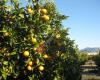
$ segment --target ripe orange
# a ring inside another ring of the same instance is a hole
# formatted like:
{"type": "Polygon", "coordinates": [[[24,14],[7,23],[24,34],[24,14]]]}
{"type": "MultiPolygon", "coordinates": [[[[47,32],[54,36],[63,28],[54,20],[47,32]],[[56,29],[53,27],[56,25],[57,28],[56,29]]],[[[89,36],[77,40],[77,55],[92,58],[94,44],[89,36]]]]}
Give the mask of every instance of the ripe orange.
{"type": "Polygon", "coordinates": [[[4,35],[6,37],[10,35],[8,32],[5,32],[4,35]]]}
{"type": "Polygon", "coordinates": [[[29,14],[34,14],[34,11],[30,8],[27,9],[27,10],[29,14]]]}
{"type": "Polygon", "coordinates": [[[42,66],[39,66],[38,70],[39,68],[39,71],[43,71],[44,70],[44,66],[40,65],[42,66]]]}
{"type": "Polygon", "coordinates": [[[43,14],[46,14],[47,12],[47,10],[45,9],[41,9],[41,11],[39,11],[43,14]]]}
{"type": "Polygon", "coordinates": [[[27,70],[31,71],[32,69],[32,67],[31,66],[27,66],[27,70]]]}
{"type": "Polygon", "coordinates": [[[43,58],[47,59],[48,57],[48,55],[46,53],[43,57],[43,58]]]}
{"type": "Polygon", "coordinates": [[[31,61],[27,64],[30,66],[32,66],[33,62],[31,61]]]}
{"type": "Polygon", "coordinates": [[[29,55],[29,51],[24,51],[23,56],[28,57],[29,55]]]}
{"type": "Polygon", "coordinates": [[[37,43],[37,39],[36,38],[32,38],[32,42],[35,43],[37,43]]]}
{"type": "Polygon", "coordinates": [[[33,50],[36,51],[38,49],[34,47],[33,50]]]}
{"type": "Polygon", "coordinates": [[[48,15],[44,15],[41,17],[44,21],[48,21],[49,20],[49,16],[48,15]]]}

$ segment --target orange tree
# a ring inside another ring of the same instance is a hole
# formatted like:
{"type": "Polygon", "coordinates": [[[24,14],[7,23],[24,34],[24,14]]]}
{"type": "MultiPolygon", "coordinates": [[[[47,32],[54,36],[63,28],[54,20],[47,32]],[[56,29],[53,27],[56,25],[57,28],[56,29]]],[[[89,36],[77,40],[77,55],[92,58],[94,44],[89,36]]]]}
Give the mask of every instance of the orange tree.
{"type": "Polygon", "coordinates": [[[62,15],[58,12],[57,11],[54,3],[49,1],[47,1],[41,0],[43,1],[35,0],[27,0],[27,3],[30,3],[24,7],[21,7],[21,5],[19,1],[17,0],[3,0],[1,1],[0,2],[0,76],[1,80],[11,80],[15,79],[20,80],[66,80],[79,80],[80,78],[80,67],[76,53],[77,53],[77,49],[74,45],[74,42],[68,38],[68,29],[64,29],[62,24],[62,20],[67,18],[67,16],[63,15],[62,15]]]}

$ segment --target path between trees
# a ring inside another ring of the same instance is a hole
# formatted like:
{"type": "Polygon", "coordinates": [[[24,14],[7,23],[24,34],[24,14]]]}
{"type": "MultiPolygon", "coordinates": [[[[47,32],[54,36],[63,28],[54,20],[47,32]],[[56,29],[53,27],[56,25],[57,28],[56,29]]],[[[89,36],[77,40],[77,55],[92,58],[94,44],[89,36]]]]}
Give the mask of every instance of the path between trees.
{"type": "Polygon", "coordinates": [[[100,75],[98,75],[97,70],[97,66],[94,61],[90,60],[86,62],[85,65],[82,65],[83,72],[82,73],[82,80],[100,80],[100,75]]]}

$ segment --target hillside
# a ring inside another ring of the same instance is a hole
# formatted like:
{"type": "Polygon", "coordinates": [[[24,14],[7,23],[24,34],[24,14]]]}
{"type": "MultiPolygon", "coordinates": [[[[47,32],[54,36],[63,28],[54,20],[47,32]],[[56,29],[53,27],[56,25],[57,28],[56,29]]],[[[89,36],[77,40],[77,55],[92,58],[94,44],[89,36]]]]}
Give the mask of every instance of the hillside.
{"type": "Polygon", "coordinates": [[[100,51],[100,47],[94,47],[92,48],[88,47],[83,49],[80,51],[85,52],[90,52],[88,53],[93,52],[99,52],[100,51]]]}

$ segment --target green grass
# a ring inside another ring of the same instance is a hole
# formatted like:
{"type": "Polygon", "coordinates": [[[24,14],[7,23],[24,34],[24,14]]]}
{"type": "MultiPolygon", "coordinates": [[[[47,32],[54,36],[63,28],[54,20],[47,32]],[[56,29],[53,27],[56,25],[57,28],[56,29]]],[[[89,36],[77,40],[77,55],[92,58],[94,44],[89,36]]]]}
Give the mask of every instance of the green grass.
{"type": "Polygon", "coordinates": [[[85,75],[83,74],[82,76],[82,80],[100,80],[100,76],[94,75],[85,75]]]}

